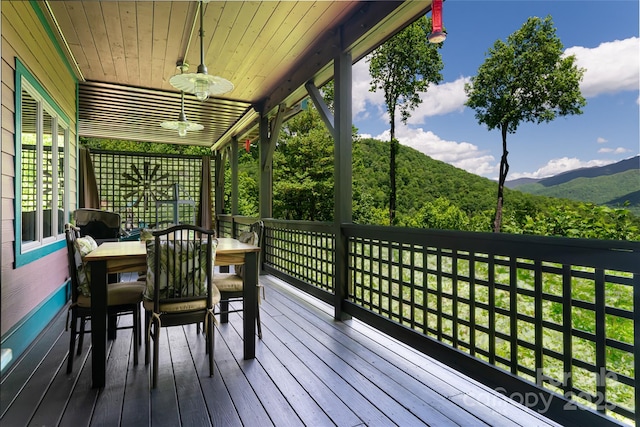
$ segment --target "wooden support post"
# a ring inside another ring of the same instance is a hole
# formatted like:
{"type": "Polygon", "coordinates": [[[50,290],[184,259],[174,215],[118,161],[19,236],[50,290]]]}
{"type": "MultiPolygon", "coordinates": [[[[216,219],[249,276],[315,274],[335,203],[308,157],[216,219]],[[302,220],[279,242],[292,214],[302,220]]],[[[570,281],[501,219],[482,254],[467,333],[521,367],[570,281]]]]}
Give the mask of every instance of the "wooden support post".
{"type": "Polygon", "coordinates": [[[352,81],[352,58],[350,52],[342,52],[334,61],[334,71],[335,93],[334,105],[335,109],[335,118],[334,122],[335,130],[334,160],[335,164],[335,210],[334,217],[336,241],[336,260],[334,284],[335,288],[334,316],[336,320],[343,320],[351,318],[342,311],[342,303],[347,298],[350,281],[348,266],[348,241],[342,230],[341,224],[352,223],[352,81]]]}
{"type": "Polygon", "coordinates": [[[272,153],[269,152],[276,147],[270,147],[269,128],[269,122],[267,117],[261,114],[259,129],[260,176],[259,211],[260,218],[271,218],[272,216],[273,180],[272,173],[272,153]]]}

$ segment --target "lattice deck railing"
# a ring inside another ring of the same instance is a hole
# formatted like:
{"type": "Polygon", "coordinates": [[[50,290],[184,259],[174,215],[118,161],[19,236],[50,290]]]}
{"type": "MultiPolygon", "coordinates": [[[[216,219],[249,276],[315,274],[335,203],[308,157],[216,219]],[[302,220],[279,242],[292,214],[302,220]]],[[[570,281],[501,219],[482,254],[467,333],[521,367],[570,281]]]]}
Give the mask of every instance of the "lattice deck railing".
{"type": "MultiPolygon", "coordinates": [[[[588,415],[595,415],[597,420],[636,422],[637,386],[635,372],[640,362],[634,331],[640,330],[640,299],[640,242],[606,241],[484,233],[473,233],[350,225],[341,227],[349,241],[347,298],[342,304],[342,310],[450,364],[538,410],[558,419],[577,423],[594,421],[588,415]]],[[[333,304],[335,291],[335,242],[332,224],[265,220],[266,229],[263,256],[265,270],[333,304]]]]}

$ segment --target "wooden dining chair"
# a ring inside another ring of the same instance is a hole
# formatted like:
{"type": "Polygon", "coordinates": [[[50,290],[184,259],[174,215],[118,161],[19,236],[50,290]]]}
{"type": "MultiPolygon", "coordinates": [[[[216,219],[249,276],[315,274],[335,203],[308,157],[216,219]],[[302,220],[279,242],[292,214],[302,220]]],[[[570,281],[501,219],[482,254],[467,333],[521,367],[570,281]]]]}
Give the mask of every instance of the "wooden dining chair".
{"type": "MultiPolygon", "coordinates": [[[[140,236],[139,241],[144,242],[154,239],[153,232],[154,231],[165,229],[172,226],[177,225],[172,223],[170,224],[163,224],[163,226],[156,227],[152,228],[143,228],[140,232],[140,236]]],[[[138,272],[137,281],[141,281],[146,283],[146,277],[147,269],[138,272]]]]}
{"type": "MultiPolygon", "coordinates": [[[[115,212],[91,208],[78,208],[73,213],[75,225],[80,231],[81,237],[90,236],[99,244],[109,241],[118,241],[121,234],[121,215],[115,212]]],[[[108,274],[108,282],[117,282],[121,279],[119,273],[108,274]]]]}
{"type": "Polygon", "coordinates": [[[74,211],[74,216],[75,224],[80,230],[81,236],[91,236],[99,243],[106,241],[117,241],[122,233],[121,224],[121,215],[115,212],[102,210],[103,209],[79,208],[74,211]]]}
{"type": "MultiPolygon", "coordinates": [[[[84,327],[91,314],[90,266],[84,263],[83,259],[90,251],[98,247],[96,241],[90,236],[80,237],[80,229],[70,224],[65,224],[65,230],[67,247],[69,272],[71,280],[71,302],[68,313],[67,322],[67,328],[70,324],[70,340],[67,364],[67,373],[72,373],[76,341],[78,337],[77,355],[81,354],[84,334],[92,332],[84,327]],[[69,314],[72,318],[69,323],[69,314]]],[[[117,329],[132,329],[134,357],[134,365],[138,364],[138,349],[141,344],[141,330],[140,305],[145,287],[143,283],[137,282],[118,282],[107,285],[107,311],[109,316],[117,316],[125,314],[133,314],[132,326],[121,326],[117,329]]]]}
{"type": "Polygon", "coordinates": [[[160,349],[159,342],[162,327],[204,323],[206,339],[206,348],[209,358],[210,377],[214,375],[214,305],[220,301],[220,294],[213,282],[213,267],[218,240],[215,237],[215,231],[191,225],[179,225],[162,230],[152,231],[153,239],[146,240],[147,256],[146,288],[144,298],[145,315],[147,332],[145,336],[145,364],[150,363],[150,343],[153,339],[152,385],[154,389],[157,384],[159,353],[160,349]]]}
{"type": "MultiPolygon", "coordinates": [[[[242,302],[243,298],[244,278],[244,264],[239,264],[234,266],[235,273],[220,273],[215,276],[214,281],[221,294],[220,307],[220,319],[221,323],[228,323],[228,314],[242,311],[242,308],[238,308],[232,309],[230,305],[232,302],[237,308],[236,304],[242,302]]],[[[263,221],[256,221],[251,225],[249,230],[240,234],[237,240],[256,246],[260,246],[264,232],[264,225],[263,221]]],[[[261,294],[264,298],[264,289],[258,282],[256,285],[258,292],[258,306],[256,312],[256,317],[258,337],[262,340],[262,333],[259,308],[261,301],[261,294]]]]}

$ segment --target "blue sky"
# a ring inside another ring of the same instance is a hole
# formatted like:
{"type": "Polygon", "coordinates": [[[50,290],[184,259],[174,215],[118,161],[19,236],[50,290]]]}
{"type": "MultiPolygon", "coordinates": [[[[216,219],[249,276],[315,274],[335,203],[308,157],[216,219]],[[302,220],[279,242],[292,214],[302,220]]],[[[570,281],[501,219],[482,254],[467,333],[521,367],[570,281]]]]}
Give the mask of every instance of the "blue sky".
{"type": "MultiPolygon", "coordinates": [[[[545,124],[521,123],[516,132],[507,137],[510,169],[507,180],[525,177],[541,178],[581,167],[600,166],[638,155],[640,151],[640,69],[639,2],[635,0],[568,0],[540,1],[502,0],[445,0],[443,7],[443,23],[448,35],[440,52],[444,63],[443,82],[429,87],[426,93],[421,94],[422,103],[413,113],[405,127],[396,114],[396,135],[401,144],[410,146],[434,158],[482,176],[497,179],[501,148],[501,136],[498,130],[489,131],[474,118],[474,111],[464,106],[466,99],[464,85],[484,61],[486,53],[497,39],[505,40],[531,16],[551,16],[566,53],[576,55],[578,66],[586,69],[580,89],[587,102],[582,115],[564,116],[545,124]]],[[[363,60],[353,66],[353,121],[361,135],[389,141],[389,120],[382,92],[369,93],[370,79],[367,62],[363,60]]]]}

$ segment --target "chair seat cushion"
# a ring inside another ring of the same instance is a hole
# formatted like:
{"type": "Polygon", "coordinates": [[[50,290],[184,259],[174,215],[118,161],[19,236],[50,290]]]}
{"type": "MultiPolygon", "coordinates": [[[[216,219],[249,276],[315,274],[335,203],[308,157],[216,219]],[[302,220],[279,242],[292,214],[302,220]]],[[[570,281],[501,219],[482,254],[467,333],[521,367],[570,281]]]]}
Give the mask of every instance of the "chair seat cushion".
{"type": "MultiPolygon", "coordinates": [[[[206,298],[196,300],[166,303],[160,303],[160,312],[165,313],[204,310],[206,309],[206,298]]],[[[213,305],[219,303],[221,296],[217,287],[213,284],[212,289],[212,301],[213,305]]],[[[143,304],[145,311],[153,311],[154,307],[154,302],[145,298],[143,304]]]]}
{"type": "MultiPolygon", "coordinates": [[[[195,241],[165,240],[161,241],[157,249],[154,240],[148,240],[146,244],[147,252],[147,266],[145,298],[153,301],[156,277],[156,252],[159,251],[159,287],[160,299],[171,297],[176,298],[187,295],[194,295],[206,296],[206,289],[205,284],[207,264],[207,250],[198,250],[195,241]],[[192,255],[198,253],[197,258],[192,255]]],[[[215,254],[215,248],[211,253],[215,254]]]]}
{"type": "Polygon", "coordinates": [[[220,292],[238,292],[243,290],[243,278],[236,274],[230,273],[220,273],[215,275],[214,282],[216,286],[220,292]]]}
{"type": "MultiPolygon", "coordinates": [[[[145,284],[142,282],[120,282],[107,285],[107,297],[109,306],[122,305],[128,305],[140,303],[142,300],[142,296],[145,289],[145,284]]],[[[80,294],[77,303],[81,307],[91,308],[91,298],[80,294]]]]}
{"type": "Polygon", "coordinates": [[[146,287],[144,283],[135,281],[136,282],[121,282],[108,285],[108,305],[134,304],[142,302],[143,293],[146,287]]]}
{"type": "Polygon", "coordinates": [[[74,241],[74,256],[77,272],[78,286],[81,294],[87,297],[91,297],[90,284],[91,279],[90,276],[90,265],[84,263],[84,257],[92,251],[96,249],[98,246],[95,240],[90,236],[76,238],[74,241]]]}

